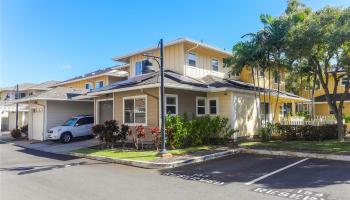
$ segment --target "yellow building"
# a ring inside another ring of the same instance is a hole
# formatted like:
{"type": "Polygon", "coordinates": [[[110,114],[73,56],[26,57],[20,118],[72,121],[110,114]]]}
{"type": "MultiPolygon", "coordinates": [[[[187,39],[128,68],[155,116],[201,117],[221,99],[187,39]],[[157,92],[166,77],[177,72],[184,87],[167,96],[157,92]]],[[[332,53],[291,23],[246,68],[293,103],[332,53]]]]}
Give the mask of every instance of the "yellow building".
{"type": "MultiPolygon", "coordinates": [[[[244,71],[237,77],[228,77],[229,69],[224,67],[223,60],[231,55],[231,53],[203,43],[186,38],[182,38],[164,45],[165,84],[165,102],[166,112],[174,115],[187,113],[188,116],[219,115],[228,118],[232,128],[239,130],[238,136],[254,136],[261,122],[260,103],[262,99],[255,95],[255,88],[249,78],[248,72],[244,71]]],[[[95,118],[97,123],[101,123],[108,119],[114,119],[120,124],[126,124],[132,127],[139,125],[147,127],[160,126],[160,81],[157,61],[144,55],[159,56],[159,48],[153,47],[114,57],[115,61],[124,63],[129,73],[128,80],[116,82],[108,87],[99,88],[74,99],[93,99],[95,103],[95,118]],[[107,101],[113,109],[104,109],[107,101]]],[[[279,103],[276,112],[286,115],[289,108],[295,110],[295,102],[309,101],[294,94],[286,93],[283,86],[279,96],[279,103]]],[[[271,89],[271,104],[277,97],[277,90],[271,89]]],[[[263,86],[260,91],[268,91],[263,86]]],[[[276,122],[281,118],[275,117],[276,122]]],[[[268,116],[272,117],[271,110],[268,116]]]]}
{"type": "MultiPolygon", "coordinates": [[[[314,95],[314,113],[316,117],[325,117],[332,116],[332,112],[327,102],[325,92],[323,88],[317,80],[314,95]]],[[[345,91],[345,86],[349,80],[347,77],[341,77],[339,81],[338,85],[336,88],[336,90],[338,94],[336,97],[332,97],[337,99],[338,102],[340,99],[340,95],[344,93],[345,91]]],[[[350,114],[350,95],[346,95],[343,110],[343,114],[350,114]]],[[[335,87],[335,82],[333,76],[329,75],[328,89],[332,95],[333,92],[335,87]]],[[[301,92],[301,96],[311,99],[312,97],[312,91],[307,89],[306,89],[301,92]]],[[[340,72],[339,75],[341,74],[340,72]]]]}

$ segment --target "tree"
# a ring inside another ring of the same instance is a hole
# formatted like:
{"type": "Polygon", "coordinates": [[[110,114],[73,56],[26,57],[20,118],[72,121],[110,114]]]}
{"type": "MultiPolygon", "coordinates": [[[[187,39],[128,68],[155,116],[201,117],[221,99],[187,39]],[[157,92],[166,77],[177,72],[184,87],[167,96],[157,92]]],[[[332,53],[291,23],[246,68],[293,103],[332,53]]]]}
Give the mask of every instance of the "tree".
{"type": "MultiPolygon", "coordinates": [[[[337,88],[342,77],[350,77],[349,57],[350,35],[350,8],[346,9],[327,7],[316,12],[310,12],[294,21],[294,23],[289,30],[288,39],[289,51],[291,55],[308,60],[310,65],[314,71],[324,91],[327,102],[337,121],[338,133],[338,137],[339,141],[344,141],[343,108],[345,97],[349,92],[350,86],[348,82],[345,87],[344,93],[339,93],[337,88]],[[330,81],[331,77],[334,81],[334,87],[330,88],[330,81]]],[[[300,12],[293,12],[287,14],[292,18],[298,18],[295,16],[300,16],[300,12]]]]}

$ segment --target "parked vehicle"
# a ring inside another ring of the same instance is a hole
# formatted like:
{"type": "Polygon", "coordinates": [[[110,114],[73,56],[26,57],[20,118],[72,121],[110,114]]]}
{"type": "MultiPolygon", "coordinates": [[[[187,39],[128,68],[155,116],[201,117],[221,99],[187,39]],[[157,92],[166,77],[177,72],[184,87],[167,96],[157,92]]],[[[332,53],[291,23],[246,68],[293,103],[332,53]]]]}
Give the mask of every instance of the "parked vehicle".
{"type": "Polygon", "coordinates": [[[93,125],[94,121],[94,117],[90,115],[80,115],[66,121],[65,123],[60,126],[57,126],[52,128],[48,131],[48,135],[47,139],[50,140],[59,140],[63,143],[67,143],[71,142],[73,138],[85,136],[93,136],[93,133],[91,129],[93,125]]]}

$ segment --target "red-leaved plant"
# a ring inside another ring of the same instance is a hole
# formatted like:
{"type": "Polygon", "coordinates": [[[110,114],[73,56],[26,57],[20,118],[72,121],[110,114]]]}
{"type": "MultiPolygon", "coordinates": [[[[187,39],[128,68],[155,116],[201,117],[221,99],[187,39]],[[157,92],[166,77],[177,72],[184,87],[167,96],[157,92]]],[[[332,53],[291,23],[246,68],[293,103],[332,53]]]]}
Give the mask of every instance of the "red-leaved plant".
{"type": "Polygon", "coordinates": [[[160,131],[159,127],[151,127],[149,128],[153,138],[153,143],[155,147],[157,150],[157,151],[159,150],[160,140],[160,131]]]}
{"type": "Polygon", "coordinates": [[[137,139],[136,137],[137,143],[137,150],[138,148],[138,144],[140,140],[141,143],[141,147],[143,151],[143,142],[146,137],[145,128],[141,125],[137,126],[136,127],[136,133],[137,139]]]}

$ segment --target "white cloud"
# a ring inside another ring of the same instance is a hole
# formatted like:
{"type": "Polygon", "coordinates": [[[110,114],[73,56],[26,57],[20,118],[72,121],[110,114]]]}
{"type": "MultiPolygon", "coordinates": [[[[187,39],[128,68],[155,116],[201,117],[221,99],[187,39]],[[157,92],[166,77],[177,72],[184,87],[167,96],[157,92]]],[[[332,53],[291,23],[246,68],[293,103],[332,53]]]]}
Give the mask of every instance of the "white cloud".
{"type": "Polygon", "coordinates": [[[63,64],[59,66],[59,69],[62,70],[68,70],[72,68],[72,66],[68,64],[63,64]]]}

